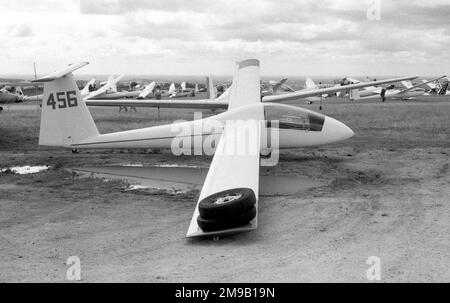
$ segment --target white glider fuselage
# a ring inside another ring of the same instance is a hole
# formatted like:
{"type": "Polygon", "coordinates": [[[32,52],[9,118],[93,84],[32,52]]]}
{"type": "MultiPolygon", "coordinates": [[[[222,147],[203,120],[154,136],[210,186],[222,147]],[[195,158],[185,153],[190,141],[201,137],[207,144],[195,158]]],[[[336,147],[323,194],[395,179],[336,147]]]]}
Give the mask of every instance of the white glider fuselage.
{"type": "MultiPolygon", "coordinates": [[[[423,90],[413,90],[402,92],[399,90],[393,89],[395,90],[390,90],[386,91],[385,95],[385,99],[397,99],[404,100],[420,96],[424,94],[426,92],[423,90]]],[[[379,97],[381,96],[376,96],[379,97]]]]}
{"type": "MultiPolygon", "coordinates": [[[[262,107],[266,114],[266,119],[263,124],[264,129],[260,140],[262,149],[267,149],[267,142],[270,135],[271,121],[278,121],[278,129],[279,149],[296,148],[326,144],[344,140],[353,136],[352,130],[342,123],[334,119],[302,108],[279,104],[259,103],[229,111],[204,119],[146,128],[100,135],[84,139],[79,142],[65,146],[72,149],[99,148],[171,148],[175,138],[190,138],[192,148],[202,148],[206,141],[210,142],[219,140],[224,126],[227,121],[244,121],[248,115],[262,107]],[[201,136],[201,140],[196,139],[201,136]]],[[[270,136],[269,140],[274,141],[270,136]]]]}

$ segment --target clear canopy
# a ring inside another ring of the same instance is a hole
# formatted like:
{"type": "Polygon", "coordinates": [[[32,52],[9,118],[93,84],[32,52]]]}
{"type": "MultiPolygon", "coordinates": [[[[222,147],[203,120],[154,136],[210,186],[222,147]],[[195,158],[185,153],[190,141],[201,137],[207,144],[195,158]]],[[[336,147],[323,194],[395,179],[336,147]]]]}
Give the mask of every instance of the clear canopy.
{"type": "Polygon", "coordinates": [[[291,129],[313,131],[321,131],[325,120],[325,116],[297,107],[290,106],[279,104],[264,104],[265,119],[268,127],[272,127],[275,121],[277,122],[280,129],[291,129]]]}

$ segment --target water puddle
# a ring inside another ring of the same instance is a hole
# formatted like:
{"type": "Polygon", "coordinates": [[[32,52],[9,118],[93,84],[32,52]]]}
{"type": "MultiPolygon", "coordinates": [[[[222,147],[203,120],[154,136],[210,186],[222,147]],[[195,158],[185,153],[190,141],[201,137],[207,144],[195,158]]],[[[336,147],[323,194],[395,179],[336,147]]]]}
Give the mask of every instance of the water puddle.
{"type": "Polygon", "coordinates": [[[22,166],[12,167],[8,168],[0,169],[0,173],[8,173],[24,175],[29,174],[33,174],[41,172],[49,169],[50,167],[46,165],[44,166],[22,166]]]}
{"type": "MultiPolygon", "coordinates": [[[[125,181],[131,185],[125,191],[149,189],[155,189],[168,191],[172,193],[185,193],[194,190],[201,190],[208,171],[208,169],[194,166],[171,166],[162,165],[153,167],[135,166],[110,166],[70,168],[69,171],[76,174],[77,178],[86,178],[91,177],[106,180],[120,180],[125,181]]],[[[310,189],[326,185],[325,181],[314,180],[305,176],[285,175],[287,176],[260,176],[260,195],[293,195],[300,194],[310,189]]]]}

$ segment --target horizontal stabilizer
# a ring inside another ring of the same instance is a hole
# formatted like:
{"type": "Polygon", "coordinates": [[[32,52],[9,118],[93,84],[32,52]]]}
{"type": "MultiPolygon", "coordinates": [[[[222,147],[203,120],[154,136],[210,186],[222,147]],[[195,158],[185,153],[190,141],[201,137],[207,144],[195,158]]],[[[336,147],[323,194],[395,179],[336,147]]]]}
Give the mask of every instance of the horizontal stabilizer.
{"type": "Polygon", "coordinates": [[[61,78],[70,73],[76,70],[89,64],[89,62],[81,62],[72,64],[61,70],[56,71],[45,76],[41,78],[31,81],[32,82],[49,82],[61,78]]]}

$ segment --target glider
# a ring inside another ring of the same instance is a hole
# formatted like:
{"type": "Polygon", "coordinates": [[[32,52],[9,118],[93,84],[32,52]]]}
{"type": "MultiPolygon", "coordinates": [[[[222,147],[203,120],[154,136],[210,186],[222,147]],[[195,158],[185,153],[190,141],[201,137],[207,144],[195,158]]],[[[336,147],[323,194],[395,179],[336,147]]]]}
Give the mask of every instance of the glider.
{"type": "Polygon", "coordinates": [[[108,148],[171,148],[174,155],[181,150],[206,152],[208,146],[214,155],[187,232],[187,237],[217,236],[257,229],[258,210],[260,154],[277,153],[279,149],[296,148],[326,144],[344,140],[353,136],[353,131],[344,124],[330,117],[302,108],[281,104],[261,102],[259,61],[254,59],[237,62],[232,86],[229,92],[228,110],[220,114],[202,119],[105,134],[100,134],[73,78],[72,72],[88,64],[87,61],[75,64],[37,80],[44,83],[44,100],[42,107],[39,144],[49,146],[59,146],[71,149],[108,148]]]}
{"type": "MultiPolygon", "coordinates": [[[[137,101],[109,100],[89,100],[85,103],[89,106],[123,106],[146,107],[169,108],[187,108],[210,109],[223,109],[228,107],[228,92],[233,85],[219,97],[215,99],[189,100],[174,102],[174,100],[141,100],[137,101]]],[[[303,99],[309,102],[319,101],[324,96],[339,92],[354,91],[361,88],[384,84],[388,84],[405,80],[409,80],[417,78],[417,76],[410,76],[408,77],[404,77],[368,82],[363,82],[342,86],[336,86],[325,88],[309,88],[302,90],[281,94],[261,96],[263,102],[273,102],[275,103],[289,101],[294,101],[303,99]]]]}
{"type": "Polygon", "coordinates": [[[387,90],[381,87],[370,91],[375,95],[360,97],[360,92],[353,92],[351,99],[356,100],[368,100],[381,98],[383,102],[387,99],[398,99],[405,100],[423,95],[427,92],[423,88],[419,88],[426,84],[439,80],[447,76],[443,76],[426,82],[421,83],[417,85],[413,85],[409,82],[405,80],[400,81],[405,87],[405,89],[399,89],[387,90]]]}

